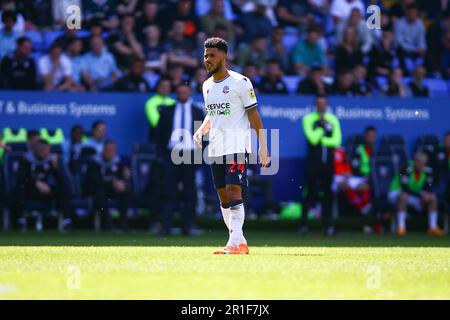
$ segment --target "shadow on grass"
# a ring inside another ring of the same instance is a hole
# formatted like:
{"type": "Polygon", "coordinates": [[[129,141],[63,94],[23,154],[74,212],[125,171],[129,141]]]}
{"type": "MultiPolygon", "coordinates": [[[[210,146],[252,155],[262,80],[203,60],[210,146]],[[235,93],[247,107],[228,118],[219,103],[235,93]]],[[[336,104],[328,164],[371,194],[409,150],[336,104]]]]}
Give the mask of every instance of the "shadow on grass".
{"type": "MultiPolygon", "coordinates": [[[[97,233],[88,231],[79,231],[61,234],[54,231],[45,231],[40,233],[34,232],[23,233],[19,232],[0,232],[0,247],[12,246],[107,246],[170,247],[174,246],[189,247],[222,247],[228,238],[225,231],[206,231],[204,235],[192,237],[177,235],[162,237],[143,232],[134,232],[117,234],[106,232],[97,233]]],[[[342,233],[333,238],[327,238],[318,233],[312,233],[305,237],[301,237],[293,231],[250,231],[246,233],[246,237],[251,247],[381,247],[450,247],[450,237],[432,238],[423,233],[411,233],[401,238],[391,234],[369,235],[356,232],[342,233]]]]}

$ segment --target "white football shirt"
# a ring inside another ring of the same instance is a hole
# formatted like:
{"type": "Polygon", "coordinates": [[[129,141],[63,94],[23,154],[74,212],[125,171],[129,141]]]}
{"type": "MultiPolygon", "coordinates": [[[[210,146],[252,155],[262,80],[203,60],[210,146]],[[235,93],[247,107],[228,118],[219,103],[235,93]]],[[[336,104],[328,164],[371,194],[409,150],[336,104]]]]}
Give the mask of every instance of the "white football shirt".
{"type": "Polygon", "coordinates": [[[229,70],[229,75],[220,81],[214,81],[212,76],[203,83],[203,94],[205,102],[205,109],[210,118],[211,124],[209,135],[209,140],[208,153],[210,157],[215,157],[237,153],[251,153],[251,132],[250,125],[246,111],[257,106],[257,99],[252,84],[248,78],[236,72],[229,70]]]}

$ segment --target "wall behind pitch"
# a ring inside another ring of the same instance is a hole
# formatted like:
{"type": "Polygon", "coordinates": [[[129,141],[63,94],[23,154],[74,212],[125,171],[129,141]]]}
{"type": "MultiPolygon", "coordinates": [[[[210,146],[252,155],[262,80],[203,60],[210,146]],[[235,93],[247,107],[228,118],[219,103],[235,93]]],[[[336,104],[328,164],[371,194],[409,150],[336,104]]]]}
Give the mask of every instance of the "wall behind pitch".
{"type": "MultiPolygon", "coordinates": [[[[5,127],[20,128],[62,128],[68,137],[70,127],[76,124],[81,124],[88,130],[92,122],[98,119],[106,120],[108,126],[108,137],[117,140],[120,154],[129,155],[134,143],[144,143],[148,141],[148,124],[144,112],[145,103],[150,96],[142,94],[96,93],[79,94],[6,91],[0,91],[0,129],[5,127]]],[[[354,133],[360,133],[369,124],[377,127],[381,136],[385,134],[403,134],[408,142],[409,150],[413,149],[417,136],[424,134],[436,134],[441,136],[446,130],[450,130],[450,102],[446,98],[423,99],[391,98],[360,98],[334,97],[329,99],[331,109],[340,119],[344,137],[354,133]]],[[[311,97],[259,95],[259,110],[266,128],[279,130],[281,163],[279,174],[273,177],[277,198],[284,200],[298,198],[298,190],[301,189],[303,173],[303,160],[306,150],[306,142],[301,126],[301,117],[313,109],[313,101],[311,97]]],[[[196,95],[193,99],[202,105],[203,100],[200,95],[196,95]]]]}

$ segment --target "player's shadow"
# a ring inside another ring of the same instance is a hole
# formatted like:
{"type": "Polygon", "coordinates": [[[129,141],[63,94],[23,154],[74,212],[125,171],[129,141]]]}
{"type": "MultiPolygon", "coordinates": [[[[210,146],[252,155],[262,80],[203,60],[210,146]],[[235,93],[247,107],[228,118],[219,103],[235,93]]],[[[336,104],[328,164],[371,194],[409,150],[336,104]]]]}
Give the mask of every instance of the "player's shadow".
{"type": "MultiPolygon", "coordinates": [[[[226,241],[227,235],[226,231],[206,231],[202,236],[192,236],[172,235],[165,238],[144,232],[114,234],[109,232],[75,231],[61,234],[55,231],[33,232],[0,232],[0,246],[107,246],[167,247],[205,247],[220,248],[226,241]]],[[[365,235],[360,232],[342,233],[332,238],[327,238],[318,233],[313,233],[305,237],[298,236],[295,231],[248,231],[246,235],[250,247],[266,248],[285,247],[360,247],[450,247],[450,237],[432,238],[423,233],[411,233],[404,237],[399,237],[390,234],[372,235],[365,235]]],[[[293,253],[300,256],[305,253],[293,253]]],[[[281,249],[279,254],[284,254],[281,249]]]]}

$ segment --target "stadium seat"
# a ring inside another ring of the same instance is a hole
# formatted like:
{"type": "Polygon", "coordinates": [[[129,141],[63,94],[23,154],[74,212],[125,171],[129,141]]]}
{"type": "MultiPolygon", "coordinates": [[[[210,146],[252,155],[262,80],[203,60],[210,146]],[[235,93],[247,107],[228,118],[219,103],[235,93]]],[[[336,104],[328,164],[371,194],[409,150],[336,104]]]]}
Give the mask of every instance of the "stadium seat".
{"type": "Polygon", "coordinates": [[[429,89],[430,95],[430,97],[448,97],[449,95],[449,89],[447,84],[445,80],[439,79],[428,78],[424,80],[424,81],[426,85],[429,89]]]}
{"type": "Polygon", "coordinates": [[[45,46],[46,51],[60,35],[61,37],[64,33],[64,31],[47,31],[42,33],[45,46]]]}
{"type": "Polygon", "coordinates": [[[350,157],[357,146],[361,144],[364,144],[364,136],[361,134],[353,134],[348,136],[347,135],[345,146],[346,153],[348,157],[350,157]]]}
{"type": "Polygon", "coordinates": [[[150,190],[151,173],[155,158],[154,154],[133,154],[131,158],[132,185],[133,199],[137,208],[150,208],[150,200],[149,196],[150,190]]]}
{"type": "Polygon", "coordinates": [[[283,76],[282,80],[283,80],[287,87],[288,92],[292,94],[296,93],[299,81],[300,82],[302,78],[303,77],[297,76],[283,76]]]}
{"type": "Polygon", "coordinates": [[[439,144],[439,138],[435,135],[422,135],[424,136],[419,136],[417,140],[416,150],[419,151],[423,151],[427,153],[429,155],[433,154],[436,148],[439,144]]]}
{"type": "MultiPolygon", "coordinates": [[[[70,206],[71,210],[75,211],[82,210],[86,211],[89,216],[92,212],[93,204],[93,200],[91,196],[87,196],[83,194],[83,188],[82,188],[87,169],[87,161],[80,163],[74,168],[75,172],[71,172],[67,166],[64,166],[64,173],[69,185],[70,201],[70,206]]],[[[95,216],[94,219],[94,224],[96,231],[100,226],[99,217],[95,216]]]]}
{"type": "Polygon", "coordinates": [[[16,191],[18,173],[20,165],[25,153],[23,152],[12,151],[5,154],[3,162],[4,191],[5,199],[5,207],[3,213],[3,226],[4,230],[8,230],[10,226],[10,214],[11,208],[16,204],[10,199],[15,199],[15,189],[16,191]]]}
{"type": "MultiPolygon", "coordinates": [[[[372,178],[373,184],[373,200],[375,212],[378,213],[385,214],[390,212],[392,208],[388,200],[388,194],[390,189],[391,183],[396,173],[396,170],[392,156],[376,156],[373,162],[372,178]]],[[[392,223],[393,212],[391,212],[390,218],[392,223]]],[[[393,227],[391,223],[391,232],[393,227]]]]}
{"type": "Polygon", "coordinates": [[[26,36],[31,40],[33,51],[45,51],[46,49],[45,42],[41,32],[39,31],[29,30],[26,32],[26,36]]]}

